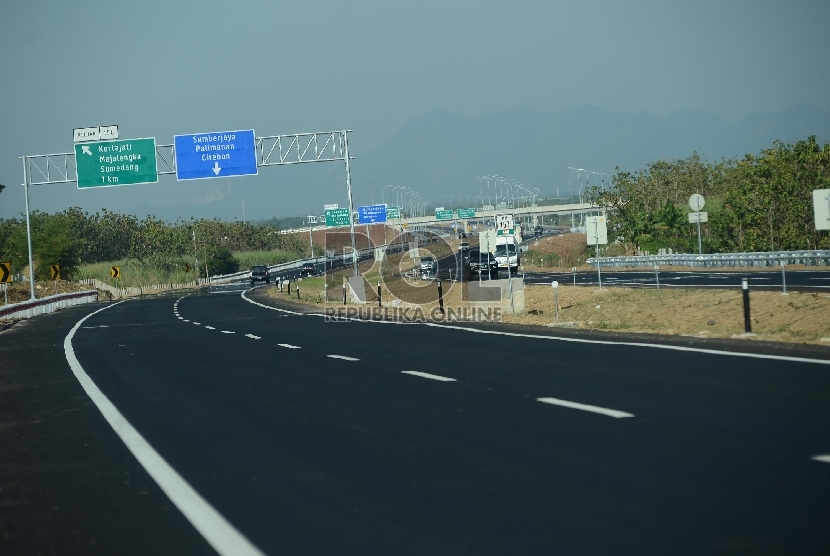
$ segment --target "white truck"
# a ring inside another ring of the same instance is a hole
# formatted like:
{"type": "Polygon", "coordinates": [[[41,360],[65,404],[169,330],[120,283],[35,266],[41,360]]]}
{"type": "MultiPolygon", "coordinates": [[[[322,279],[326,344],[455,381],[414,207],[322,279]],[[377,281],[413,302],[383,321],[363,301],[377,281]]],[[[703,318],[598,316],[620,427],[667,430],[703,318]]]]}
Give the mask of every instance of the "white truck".
{"type": "Polygon", "coordinates": [[[509,268],[511,274],[517,274],[520,263],[519,250],[519,240],[516,235],[502,235],[496,237],[495,256],[499,270],[509,268]]]}

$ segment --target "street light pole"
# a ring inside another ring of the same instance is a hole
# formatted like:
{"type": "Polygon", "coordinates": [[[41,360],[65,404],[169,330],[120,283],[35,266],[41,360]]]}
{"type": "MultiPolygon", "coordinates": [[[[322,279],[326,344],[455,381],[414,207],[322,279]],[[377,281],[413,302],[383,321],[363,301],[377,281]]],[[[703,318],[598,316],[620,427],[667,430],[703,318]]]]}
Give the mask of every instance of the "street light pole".
{"type": "Polygon", "coordinates": [[[245,204],[244,195],[240,194],[240,195],[242,198],[242,206],[243,222],[243,226],[245,223],[245,204]]]}

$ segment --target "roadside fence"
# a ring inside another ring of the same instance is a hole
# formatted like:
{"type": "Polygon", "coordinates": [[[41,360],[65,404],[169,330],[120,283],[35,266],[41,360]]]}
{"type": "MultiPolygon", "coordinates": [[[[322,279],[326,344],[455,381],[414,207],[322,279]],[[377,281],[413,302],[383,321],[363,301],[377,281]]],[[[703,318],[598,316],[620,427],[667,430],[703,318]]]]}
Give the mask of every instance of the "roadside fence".
{"type": "Polygon", "coordinates": [[[759,252],[741,253],[703,254],[675,254],[617,257],[593,257],[586,260],[588,264],[596,267],[597,262],[604,268],[634,267],[673,266],[699,267],[708,268],[737,267],[774,267],[786,265],[826,266],[830,264],[830,250],[806,250],[800,251],[759,252]]]}

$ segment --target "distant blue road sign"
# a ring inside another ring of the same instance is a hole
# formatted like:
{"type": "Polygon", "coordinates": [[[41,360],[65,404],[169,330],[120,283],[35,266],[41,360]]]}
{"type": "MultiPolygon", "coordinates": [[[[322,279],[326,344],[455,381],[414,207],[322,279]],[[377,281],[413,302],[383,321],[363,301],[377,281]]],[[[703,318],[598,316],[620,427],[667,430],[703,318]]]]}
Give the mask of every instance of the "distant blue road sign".
{"type": "Polygon", "coordinates": [[[387,221],[386,206],[385,204],[380,204],[376,205],[362,206],[357,208],[358,216],[358,222],[362,224],[383,223],[387,221]]]}
{"type": "Polygon", "coordinates": [[[254,134],[253,130],[216,132],[174,136],[174,140],[177,180],[185,180],[236,176],[257,174],[257,161],[254,134]]]}

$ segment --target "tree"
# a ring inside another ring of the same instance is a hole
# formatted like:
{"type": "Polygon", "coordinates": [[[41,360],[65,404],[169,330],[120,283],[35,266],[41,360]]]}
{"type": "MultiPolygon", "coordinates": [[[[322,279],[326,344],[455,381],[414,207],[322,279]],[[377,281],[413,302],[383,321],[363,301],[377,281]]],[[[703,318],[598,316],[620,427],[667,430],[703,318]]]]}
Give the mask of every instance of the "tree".
{"type": "Polygon", "coordinates": [[[239,262],[227,247],[223,246],[212,246],[208,251],[206,262],[210,276],[222,275],[237,272],[239,269],[239,262]]]}

